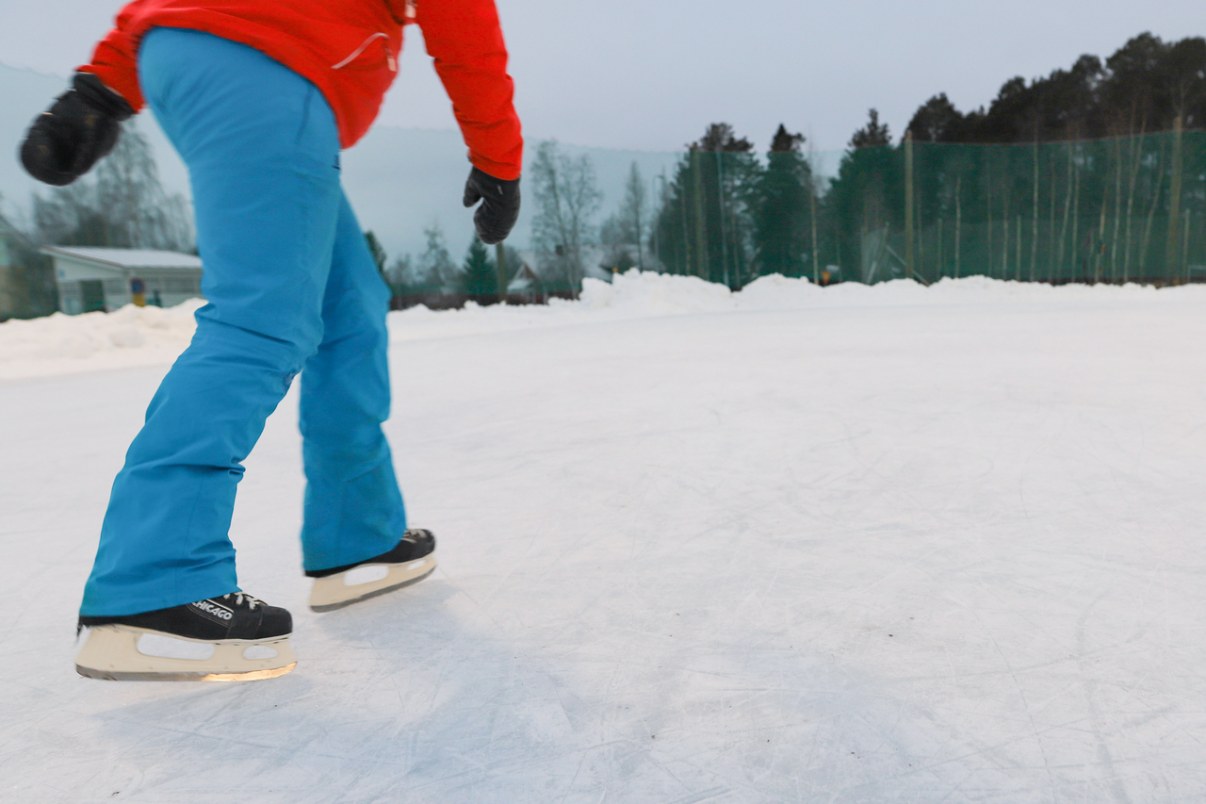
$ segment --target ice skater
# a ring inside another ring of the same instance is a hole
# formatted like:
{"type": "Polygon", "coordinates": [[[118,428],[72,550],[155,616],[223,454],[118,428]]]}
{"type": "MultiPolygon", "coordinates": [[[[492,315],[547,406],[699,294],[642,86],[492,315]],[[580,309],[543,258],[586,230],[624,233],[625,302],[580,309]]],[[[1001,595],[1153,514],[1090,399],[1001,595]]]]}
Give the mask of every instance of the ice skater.
{"type": "Polygon", "coordinates": [[[523,143],[494,0],[133,0],[64,93],[31,127],[19,153],[27,170],[40,181],[63,186],[80,177],[113,148],[123,121],[148,105],[189,169],[206,304],[196,312],[196,335],[162,381],[113,486],[78,621],[86,636],[75,663],[81,675],[111,679],[247,679],[275,677],[294,668],[291,613],[240,591],[229,530],[243,463],[294,378],[300,374],[300,424],[306,485],[301,536],[305,574],[314,579],[310,603],[317,612],[332,609],[418,581],[436,568],[435,539],[429,531],[410,530],[382,425],[390,410],[386,322],[388,295],[340,182],[339,153],[366,134],[396,73],[405,24],[418,24],[463,134],[471,167],[463,196],[483,243],[501,243],[517,220],[523,143]],[[139,642],[149,634],[195,643],[184,658],[143,654],[139,642]]]}

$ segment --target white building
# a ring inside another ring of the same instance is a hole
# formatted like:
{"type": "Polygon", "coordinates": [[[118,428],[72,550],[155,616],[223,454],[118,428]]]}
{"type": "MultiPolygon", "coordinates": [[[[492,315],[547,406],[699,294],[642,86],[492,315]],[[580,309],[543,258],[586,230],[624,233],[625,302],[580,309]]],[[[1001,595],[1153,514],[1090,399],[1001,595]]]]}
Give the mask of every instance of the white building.
{"type": "Polygon", "coordinates": [[[167,307],[201,295],[201,259],[193,255],[168,251],[90,247],[47,246],[41,252],[53,258],[60,311],[72,315],[86,312],[115,310],[135,301],[135,292],[142,291],[146,303],[167,307]]]}

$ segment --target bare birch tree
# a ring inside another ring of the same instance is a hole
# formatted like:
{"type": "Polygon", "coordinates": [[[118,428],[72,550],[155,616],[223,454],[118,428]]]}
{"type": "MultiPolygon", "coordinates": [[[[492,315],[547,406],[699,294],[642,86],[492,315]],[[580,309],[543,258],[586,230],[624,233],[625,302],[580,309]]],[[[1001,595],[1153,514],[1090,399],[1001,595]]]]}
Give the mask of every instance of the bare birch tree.
{"type": "Polygon", "coordinates": [[[187,250],[192,247],[193,233],[188,203],[181,196],[167,193],[160,182],[157,165],[147,139],[134,125],[126,123],[115,149],[99,163],[94,178],[80,180],[66,187],[53,189],[47,196],[34,194],[34,222],[39,238],[46,243],[137,248],[156,248],[187,250]]]}
{"type": "Polygon", "coordinates": [[[600,207],[602,195],[598,188],[593,164],[585,154],[575,158],[562,153],[555,140],[539,143],[529,174],[535,206],[533,226],[533,242],[546,261],[564,272],[569,292],[576,298],[580,292],[585,271],[584,250],[592,243],[592,220],[600,207]]]}

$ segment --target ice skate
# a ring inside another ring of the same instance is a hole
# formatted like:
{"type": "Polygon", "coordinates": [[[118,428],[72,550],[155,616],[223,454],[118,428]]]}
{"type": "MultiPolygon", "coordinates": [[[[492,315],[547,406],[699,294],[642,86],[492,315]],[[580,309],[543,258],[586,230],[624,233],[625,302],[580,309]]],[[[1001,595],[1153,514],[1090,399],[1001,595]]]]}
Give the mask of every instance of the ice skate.
{"type": "Polygon", "coordinates": [[[434,535],[429,530],[407,530],[398,545],[387,553],[355,564],[317,571],[307,571],[306,575],[315,579],[310,600],[310,608],[317,612],[331,611],[364,599],[389,592],[419,581],[431,574],[436,567],[434,535]]]}
{"type": "Polygon", "coordinates": [[[234,593],[174,607],[138,614],[113,617],[79,617],[79,630],[86,632],[76,660],[77,673],[85,677],[110,680],[247,681],[274,678],[290,672],[297,664],[288,640],[292,629],[291,615],[283,608],[270,606],[245,593],[234,593]]]}

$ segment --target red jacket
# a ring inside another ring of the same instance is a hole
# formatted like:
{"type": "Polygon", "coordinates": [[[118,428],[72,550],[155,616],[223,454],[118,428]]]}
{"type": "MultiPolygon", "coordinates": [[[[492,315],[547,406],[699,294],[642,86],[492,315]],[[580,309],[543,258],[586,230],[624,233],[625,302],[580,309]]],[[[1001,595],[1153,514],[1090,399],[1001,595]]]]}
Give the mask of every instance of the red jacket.
{"type": "Polygon", "coordinates": [[[450,98],[474,166],[499,179],[518,179],[522,161],[522,135],[513,104],[513,83],[507,72],[507,55],[494,0],[204,0],[132,0],[119,13],[115,28],[98,44],[91,63],[79,69],[95,74],[139,111],[145,104],[138,82],[136,60],[140,37],[153,26],[200,30],[253,47],[308,79],[322,92],[336,113],[342,145],[348,148],[365,134],[378,112],[385,93],[396,75],[404,23],[418,23],[438,74],[450,98]]]}

